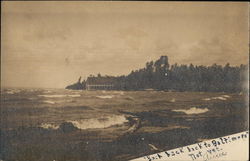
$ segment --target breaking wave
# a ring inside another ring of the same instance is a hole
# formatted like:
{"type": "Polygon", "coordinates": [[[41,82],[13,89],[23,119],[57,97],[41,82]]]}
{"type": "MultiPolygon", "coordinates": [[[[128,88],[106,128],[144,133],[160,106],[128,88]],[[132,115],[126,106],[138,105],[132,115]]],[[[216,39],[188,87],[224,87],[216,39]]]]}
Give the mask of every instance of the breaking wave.
{"type": "MultiPolygon", "coordinates": [[[[50,123],[43,123],[39,126],[46,129],[51,129],[55,130],[60,129],[63,124],[68,123],[72,124],[75,127],[82,130],[87,129],[94,129],[107,128],[116,125],[121,125],[128,122],[128,121],[124,115],[112,115],[114,116],[110,116],[99,118],[95,118],[78,120],[68,121],[65,122],[60,124],[61,125],[50,123]]],[[[129,131],[133,131],[136,126],[137,125],[135,125],[131,127],[130,126],[129,131]]]]}
{"type": "Polygon", "coordinates": [[[221,96],[208,98],[207,98],[202,99],[206,101],[215,100],[226,100],[232,96],[227,95],[223,95],[221,96]]]}
{"type": "Polygon", "coordinates": [[[96,118],[86,119],[74,121],[67,121],[70,122],[76,127],[79,129],[85,129],[102,128],[106,128],[114,125],[118,125],[123,124],[127,122],[129,122],[128,121],[125,116],[121,115],[113,115],[115,116],[110,116],[97,119],[96,118]]]}
{"type": "Polygon", "coordinates": [[[173,110],[171,111],[178,112],[182,112],[189,115],[190,114],[198,114],[207,112],[210,111],[206,108],[202,109],[203,108],[200,108],[193,107],[189,109],[185,109],[173,110]]]}

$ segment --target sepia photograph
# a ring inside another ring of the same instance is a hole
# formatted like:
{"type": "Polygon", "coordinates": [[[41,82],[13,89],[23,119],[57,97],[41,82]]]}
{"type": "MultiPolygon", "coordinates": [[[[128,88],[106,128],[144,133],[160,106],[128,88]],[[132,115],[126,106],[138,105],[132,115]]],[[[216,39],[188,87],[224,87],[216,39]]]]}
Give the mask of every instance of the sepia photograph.
{"type": "Polygon", "coordinates": [[[240,144],[233,144],[240,140],[244,141],[244,145],[248,145],[249,115],[249,2],[206,2],[126,1],[2,1],[1,6],[1,56],[0,145],[0,161],[120,161],[135,160],[139,161],[168,160],[212,161],[217,160],[246,160],[250,158],[242,158],[243,154],[236,153],[234,159],[230,158],[231,153],[224,145],[228,144],[232,148],[241,151],[248,150],[240,144]],[[188,159],[175,158],[182,153],[186,155],[188,159]],[[171,152],[169,150],[180,148],[171,152]],[[198,146],[188,146],[194,144],[198,146]]]}

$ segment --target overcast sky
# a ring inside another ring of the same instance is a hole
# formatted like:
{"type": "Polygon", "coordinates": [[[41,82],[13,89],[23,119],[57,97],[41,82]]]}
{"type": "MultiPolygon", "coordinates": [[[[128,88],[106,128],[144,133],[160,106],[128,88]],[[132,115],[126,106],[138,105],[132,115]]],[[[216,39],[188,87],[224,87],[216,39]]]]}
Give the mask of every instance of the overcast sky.
{"type": "Polygon", "coordinates": [[[144,67],[147,61],[158,59],[162,55],[168,55],[170,63],[204,65],[210,65],[214,63],[225,65],[228,61],[231,65],[248,64],[248,2],[235,3],[223,2],[165,2],[83,2],[79,1],[73,2],[30,2],[2,1],[1,60],[1,85],[15,87],[46,87],[63,88],[67,85],[76,82],[79,76],[87,77],[88,75],[100,73],[103,75],[121,75],[130,73],[133,70],[144,67]]]}

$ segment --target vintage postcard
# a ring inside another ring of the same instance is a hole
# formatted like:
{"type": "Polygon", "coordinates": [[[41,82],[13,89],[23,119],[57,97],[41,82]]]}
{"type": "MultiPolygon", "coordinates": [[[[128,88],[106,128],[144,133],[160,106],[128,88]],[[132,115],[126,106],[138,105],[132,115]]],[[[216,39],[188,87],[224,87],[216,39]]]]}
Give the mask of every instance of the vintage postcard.
{"type": "Polygon", "coordinates": [[[248,160],[249,126],[248,122],[249,102],[249,2],[215,2],[113,1],[2,1],[1,6],[1,98],[0,161],[124,161],[128,160],[143,161],[163,160],[194,161],[232,160],[237,161],[248,160]]]}

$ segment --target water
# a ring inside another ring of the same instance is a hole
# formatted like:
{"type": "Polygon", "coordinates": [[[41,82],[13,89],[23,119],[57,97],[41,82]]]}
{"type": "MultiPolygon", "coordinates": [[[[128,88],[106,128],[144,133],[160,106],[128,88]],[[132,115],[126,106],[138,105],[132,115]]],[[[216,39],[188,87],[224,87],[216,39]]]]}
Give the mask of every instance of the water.
{"type": "Polygon", "coordinates": [[[11,123],[10,128],[22,126],[29,126],[29,125],[51,129],[58,129],[61,123],[66,122],[70,122],[76,127],[80,129],[91,129],[106,128],[111,126],[118,125],[128,122],[124,114],[121,114],[108,108],[102,109],[102,107],[96,107],[95,102],[99,104],[106,104],[108,101],[103,102],[98,100],[101,99],[110,99],[118,95],[118,96],[123,95],[123,92],[112,91],[108,91],[104,94],[100,91],[91,92],[89,91],[78,91],[59,89],[4,89],[1,96],[3,101],[2,104],[5,110],[9,112],[10,115],[19,115],[18,120],[12,120],[11,123]],[[33,111],[42,111],[37,113],[33,111]],[[30,122],[25,121],[28,119],[30,122]],[[21,120],[22,124],[19,124],[21,120]],[[98,94],[102,93],[102,95],[98,94]]]}
{"type": "Polygon", "coordinates": [[[169,114],[178,116],[181,115],[197,115],[196,118],[202,117],[202,114],[213,115],[213,113],[219,109],[212,109],[207,105],[214,101],[227,101],[233,96],[229,94],[211,93],[200,93],[190,92],[187,96],[186,93],[154,91],[114,91],[79,91],[60,89],[13,89],[2,89],[1,94],[3,111],[7,111],[9,116],[13,116],[14,119],[7,119],[5,128],[17,128],[21,126],[27,127],[32,126],[41,127],[49,129],[58,129],[60,125],[65,122],[71,122],[75,127],[83,130],[86,129],[100,129],[107,128],[112,126],[125,124],[129,122],[127,118],[135,114],[124,114],[127,112],[141,112],[151,110],[169,110],[169,114]],[[193,106],[194,101],[199,106],[204,105],[201,107],[193,106]],[[200,102],[196,102],[198,98],[200,102]]]}
{"type": "Polygon", "coordinates": [[[246,95],[234,93],[181,92],[147,91],[79,91],[60,89],[12,89],[1,89],[1,104],[2,134],[4,138],[3,144],[6,160],[19,160],[17,159],[27,160],[31,157],[36,160],[65,160],[126,160],[153,153],[157,151],[170,149],[198,142],[202,139],[214,138],[242,131],[247,130],[246,116],[247,106],[245,102],[246,95]],[[47,156],[44,158],[38,158],[42,156],[47,156]]]}

